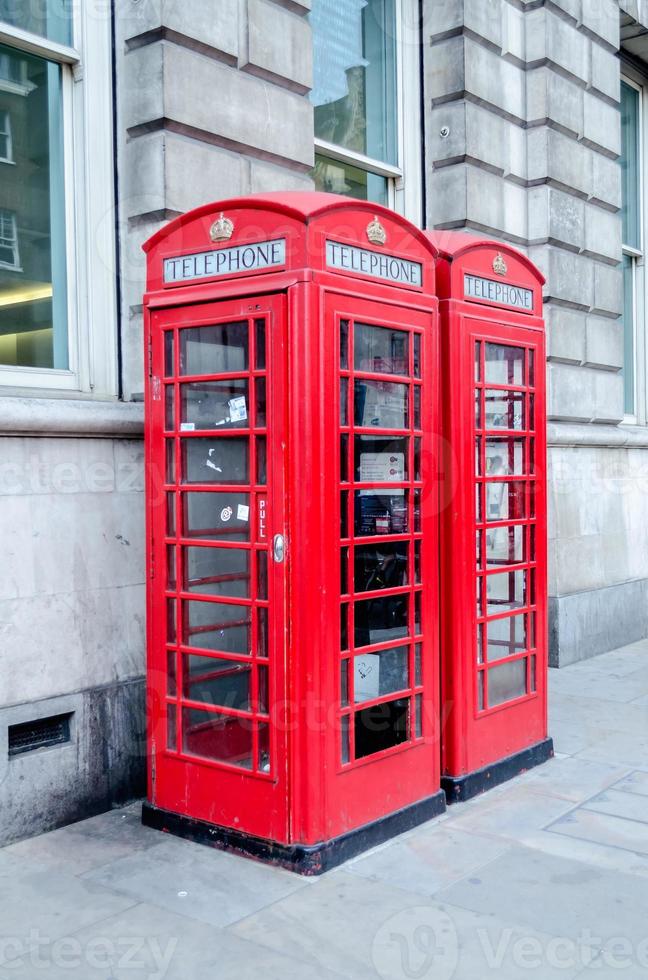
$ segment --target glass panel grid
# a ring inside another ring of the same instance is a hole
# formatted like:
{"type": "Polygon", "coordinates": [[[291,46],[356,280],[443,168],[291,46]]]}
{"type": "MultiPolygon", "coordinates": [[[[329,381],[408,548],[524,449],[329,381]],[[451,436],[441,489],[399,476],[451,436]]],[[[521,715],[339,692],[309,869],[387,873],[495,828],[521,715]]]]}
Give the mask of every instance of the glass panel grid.
{"type": "Polygon", "coordinates": [[[167,656],[169,719],[175,719],[168,750],[267,776],[272,774],[272,740],[268,716],[272,663],[268,658],[268,545],[258,512],[267,508],[267,491],[252,479],[258,468],[258,442],[266,439],[267,395],[267,318],[194,326],[165,331],[164,351],[167,404],[165,410],[167,441],[172,448],[167,497],[167,656]],[[203,456],[220,461],[222,448],[238,445],[244,464],[237,483],[221,482],[220,478],[187,482],[187,459],[192,467],[190,445],[217,451],[203,456]],[[210,365],[204,367],[205,337],[210,365]],[[234,437],[227,435],[230,428],[237,430],[234,437]],[[200,380],[191,378],[190,369],[200,380]]]}
{"type": "Polygon", "coordinates": [[[347,400],[345,411],[339,411],[341,455],[339,471],[341,514],[341,653],[341,765],[353,764],[423,736],[422,699],[414,703],[414,695],[422,690],[422,655],[423,645],[420,518],[414,515],[421,502],[420,444],[422,383],[415,375],[421,375],[421,334],[412,329],[343,320],[340,325],[341,392],[347,400]]]}
{"type": "Polygon", "coordinates": [[[486,711],[535,693],[535,678],[531,670],[530,653],[535,650],[535,499],[535,351],[518,344],[475,341],[475,406],[474,423],[475,449],[475,520],[477,532],[475,599],[476,615],[475,650],[477,711],[486,711]]]}

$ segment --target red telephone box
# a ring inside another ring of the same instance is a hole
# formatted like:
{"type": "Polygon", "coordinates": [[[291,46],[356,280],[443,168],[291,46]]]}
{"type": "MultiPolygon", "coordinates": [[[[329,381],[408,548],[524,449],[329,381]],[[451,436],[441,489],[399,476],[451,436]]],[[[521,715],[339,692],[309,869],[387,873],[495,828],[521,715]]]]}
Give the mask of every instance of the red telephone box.
{"type": "Polygon", "coordinates": [[[542,275],[525,256],[506,245],[457,232],[426,233],[439,252],[437,289],[440,301],[445,495],[442,513],[441,580],[441,659],[443,715],[442,782],[449,801],[466,799],[552,756],[554,747],[547,735],[547,619],[545,341],[542,314],[542,275]]]}
{"type": "Polygon", "coordinates": [[[144,304],[147,348],[148,636],[149,796],[143,816],[147,824],[314,874],[443,810],[437,729],[439,699],[437,525],[438,336],[434,246],[414,226],[384,208],[323,193],[291,193],[238,199],[202,207],[173,221],[147,242],[148,274],[144,304]]]}

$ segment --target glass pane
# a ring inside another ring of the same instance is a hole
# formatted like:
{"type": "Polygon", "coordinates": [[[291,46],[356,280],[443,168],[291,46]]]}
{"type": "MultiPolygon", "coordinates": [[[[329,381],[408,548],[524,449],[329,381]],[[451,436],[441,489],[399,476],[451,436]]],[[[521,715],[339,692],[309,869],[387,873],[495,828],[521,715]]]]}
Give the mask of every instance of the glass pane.
{"type": "Polygon", "coordinates": [[[268,609],[265,607],[256,607],[257,631],[257,643],[256,648],[257,656],[264,659],[268,659],[268,609]]]}
{"type": "Polygon", "coordinates": [[[340,698],[341,706],[344,707],[349,704],[348,677],[349,660],[345,659],[341,661],[340,668],[340,698]]]}
{"type": "Polygon", "coordinates": [[[370,490],[355,491],[354,498],[355,509],[354,520],[355,536],[369,536],[407,533],[409,526],[407,504],[407,492],[391,495],[370,490]]]}
{"type": "Polygon", "coordinates": [[[354,610],[355,622],[355,647],[361,647],[407,637],[409,633],[408,624],[408,613],[409,593],[393,596],[379,597],[355,602],[354,610]]]}
{"type": "Polygon", "coordinates": [[[409,698],[402,698],[395,701],[383,703],[359,710],[355,714],[355,758],[360,759],[403,743],[409,741],[409,698]]]}
{"type": "Polygon", "coordinates": [[[202,438],[183,438],[181,445],[183,478],[182,482],[186,484],[197,483],[246,484],[249,482],[248,453],[248,438],[202,438]]]}
{"type": "Polygon", "coordinates": [[[485,439],[486,457],[486,474],[492,477],[514,475],[522,475],[524,471],[524,440],[511,438],[507,439],[485,439]]]}
{"type": "Polygon", "coordinates": [[[258,771],[265,773],[270,773],[271,769],[270,746],[270,729],[268,724],[260,723],[258,726],[258,771]]]}
{"type": "Polygon", "coordinates": [[[190,655],[185,655],[183,680],[184,688],[184,697],[191,700],[238,710],[250,710],[250,699],[252,663],[248,661],[235,661],[218,658],[190,655]]]}
{"type": "Polygon", "coordinates": [[[421,430],[421,390],[420,386],[415,386],[413,394],[414,406],[414,418],[413,423],[416,430],[421,430]]]}
{"type": "Polygon", "coordinates": [[[527,600],[526,591],[527,573],[524,569],[518,571],[489,575],[486,580],[487,586],[487,615],[493,615],[506,612],[525,605],[527,600]]]}
{"type": "Polygon", "coordinates": [[[177,710],[175,704],[167,704],[167,748],[172,751],[177,751],[177,710]]]}
{"type": "Polygon", "coordinates": [[[248,370],[248,325],[246,321],[233,322],[180,330],[180,374],[189,375],[216,375],[229,372],[235,373],[248,370]]]}
{"type": "Polygon", "coordinates": [[[524,349],[501,344],[485,343],[485,380],[487,384],[510,385],[520,386],[524,384],[524,349]]]}
{"type": "Polygon", "coordinates": [[[176,460],[175,447],[175,441],[171,439],[165,440],[166,470],[166,484],[175,484],[175,476],[176,468],[175,464],[176,460]]]}
{"type": "Polygon", "coordinates": [[[531,656],[530,675],[530,691],[535,692],[537,688],[536,671],[536,655],[531,656]]]}
{"type": "Polygon", "coordinates": [[[249,398],[247,380],[238,379],[225,382],[195,382],[181,385],[181,430],[210,429],[221,427],[228,429],[249,427],[248,414],[249,398]]]}
{"type": "Polygon", "coordinates": [[[175,536],[175,493],[168,493],[166,503],[167,503],[166,510],[166,525],[167,535],[171,537],[175,536]]]}
{"type": "Polygon", "coordinates": [[[253,737],[251,720],[224,715],[220,713],[191,708],[183,710],[182,716],[183,738],[183,749],[185,753],[219,761],[246,769],[252,769],[253,737]]]}
{"type": "Polygon", "coordinates": [[[263,714],[267,714],[269,709],[268,684],[268,666],[258,665],[257,668],[258,694],[258,711],[263,714]]]}
{"type": "Polygon", "coordinates": [[[257,598],[261,600],[267,600],[268,596],[268,555],[266,551],[256,551],[257,563],[257,598]]]}
{"type": "Polygon", "coordinates": [[[509,527],[491,528],[486,535],[486,551],[487,567],[492,568],[503,565],[516,564],[524,561],[524,526],[520,525],[509,527]]]}
{"type": "Polygon", "coordinates": [[[348,457],[349,437],[346,433],[340,436],[340,482],[344,483],[348,482],[348,457]]]}
{"type": "Polygon", "coordinates": [[[256,343],[255,364],[256,370],[265,370],[266,366],[266,321],[263,319],[257,319],[255,322],[255,337],[256,343]]]}
{"type": "Polygon", "coordinates": [[[408,687],[408,669],[409,647],[397,647],[375,653],[357,655],[354,659],[354,699],[355,703],[371,700],[387,694],[403,690],[408,687]]]}
{"type": "Polygon", "coordinates": [[[478,710],[483,710],[485,705],[484,702],[484,672],[480,671],[478,674],[478,710]]]}
{"type": "Polygon", "coordinates": [[[186,645],[236,654],[248,655],[250,651],[250,607],[240,605],[229,605],[188,600],[184,602],[183,641],[186,645]]]}
{"type": "Polygon", "coordinates": [[[399,542],[397,543],[385,543],[368,546],[357,546],[355,550],[355,592],[361,592],[396,588],[408,585],[408,542],[399,542]]]}
{"type": "Polygon", "coordinates": [[[474,353],[475,355],[475,368],[474,366],[475,380],[476,382],[480,382],[481,378],[481,348],[482,344],[479,341],[475,343],[474,353]]]}
{"type": "Polygon", "coordinates": [[[267,423],[266,385],[266,379],[264,377],[255,379],[256,414],[255,425],[259,428],[264,428],[267,423]]]}
{"type": "Polygon", "coordinates": [[[340,370],[348,370],[349,366],[348,352],[349,336],[349,320],[340,320],[340,370]]]}
{"type": "Polygon", "coordinates": [[[176,650],[167,650],[167,692],[169,696],[174,697],[176,696],[176,650]]]}
{"type": "Polygon", "coordinates": [[[348,647],[348,638],[349,632],[348,627],[349,603],[342,603],[340,613],[340,638],[341,636],[340,646],[341,650],[346,650],[348,647]]]}
{"type": "MultiPolygon", "coordinates": [[[[0,89],[11,127],[11,166],[3,164],[0,205],[0,364],[14,366],[64,370],[68,368],[68,330],[62,102],[62,78],[60,66],[0,44],[0,89]]],[[[59,37],[67,16],[62,14],[58,29],[52,7],[62,10],[60,3],[50,4],[50,18],[43,3],[0,0],[0,20],[59,37]]]]}
{"type": "Polygon", "coordinates": [[[354,385],[354,420],[356,426],[392,429],[404,429],[409,427],[408,399],[409,385],[361,379],[356,379],[354,385]]]}
{"type": "Polygon", "coordinates": [[[486,483],[486,521],[516,521],[523,520],[526,516],[526,484],[521,482],[511,483],[486,483]]]}
{"type": "Polygon", "coordinates": [[[175,401],[173,385],[167,385],[165,388],[165,431],[173,431],[175,426],[174,417],[174,405],[175,401]]]}
{"type": "Polygon", "coordinates": [[[418,643],[415,647],[415,676],[414,680],[415,686],[420,686],[422,683],[422,644],[418,643]]]}
{"type": "Polygon", "coordinates": [[[356,370],[374,373],[401,375],[407,375],[409,371],[409,336],[408,332],[360,323],[356,323],[354,331],[354,365],[356,370]]]}
{"type": "Polygon", "coordinates": [[[185,591],[203,595],[247,598],[250,594],[249,569],[249,551],[243,549],[188,547],[184,549],[184,587],[185,591]]]}
{"type": "Polygon", "coordinates": [[[417,333],[413,333],[413,357],[414,361],[413,366],[413,373],[414,377],[419,378],[421,377],[421,335],[417,333]]]}
{"type": "Polygon", "coordinates": [[[343,540],[348,537],[348,506],[349,494],[347,490],[340,493],[340,535],[343,540]]]}
{"type": "Polygon", "coordinates": [[[168,643],[175,643],[177,638],[177,604],[175,599],[167,599],[167,636],[166,638],[168,643]]]}
{"type": "Polygon", "coordinates": [[[526,694],[526,657],[522,659],[490,668],[488,675],[488,698],[489,706],[492,707],[526,694]]]}
{"type": "Polygon", "coordinates": [[[629,415],[634,415],[636,410],[635,387],[635,319],[634,301],[635,289],[634,277],[636,260],[630,256],[624,254],[622,258],[623,266],[623,331],[624,343],[623,366],[624,394],[624,412],[629,415]]]}
{"type": "Polygon", "coordinates": [[[525,395],[521,392],[510,392],[491,390],[486,390],[485,395],[486,429],[498,429],[519,430],[525,428],[524,417],[524,403],[525,395]]]}
{"type": "Polygon", "coordinates": [[[350,759],[350,747],[349,716],[345,715],[340,719],[341,729],[341,762],[343,765],[349,763],[350,759]]]}
{"type": "Polygon", "coordinates": [[[183,520],[182,534],[187,537],[209,540],[247,541],[250,537],[249,520],[249,493],[196,491],[182,494],[183,520]]]}
{"type": "Polygon", "coordinates": [[[639,165],[640,161],[639,142],[639,91],[621,81],[621,156],[620,160],[622,184],[622,235],[624,244],[639,249],[641,248],[641,233],[640,228],[641,212],[639,192],[639,165]]]}
{"type": "Polygon", "coordinates": [[[257,485],[265,486],[267,482],[267,446],[265,437],[257,437],[256,442],[256,479],[257,485]]]}
{"type": "Polygon", "coordinates": [[[349,386],[347,377],[340,377],[340,426],[344,427],[348,425],[348,388],[349,386]]]}
{"type": "Polygon", "coordinates": [[[167,557],[167,575],[166,579],[167,583],[167,588],[170,590],[175,590],[176,586],[176,549],[175,545],[168,545],[166,549],[167,557]]]}
{"type": "Polygon", "coordinates": [[[388,183],[385,177],[371,173],[353,165],[329,158],[320,153],[315,153],[315,165],[312,174],[316,190],[344,195],[360,200],[365,200],[384,205],[388,205],[388,183]]]}
{"type": "Polygon", "coordinates": [[[526,489],[527,485],[523,482],[498,482],[487,482],[485,487],[486,499],[486,521],[491,522],[509,520],[518,520],[526,518],[526,489]]]}
{"type": "Polygon", "coordinates": [[[396,41],[395,0],[369,0],[365,3],[340,3],[336,0],[313,0],[310,21],[313,34],[314,50],[312,102],[315,107],[315,135],[319,138],[356,152],[393,164],[397,163],[396,64],[396,41]]]}
{"type": "Polygon", "coordinates": [[[166,377],[170,377],[174,375],[174,336],[173,331],[166,331],[164,335],[164,362],[165,366],[164,371],[166,377]]]}
{"type": "Polygon", "coordinates": [[[365,435],[358,435],[354,437],[355,460],[355,481],[373,484],[395,482],[405,482],[408,478],[408,437],[395,438],[365,435]]]}
{"type": "Polygon", "coordinates": [[[348,572],[349,548],[345,548],[341,548],[340,569],[340,594],[348,594],[348,572]]]}
{"type": "Polygon", "coordinates": [[[422,695],[418,694],[415,698],[415,737],[418,738],[422,737],[422,695]]]}
{"type": "Polygon", "coordinates": [[[527,646],[526,639],[525,616],[520,615],[502,619],[492,620],[487,623],[487,660],[492,662],[524,651],[527,646]]]}
{"type": "Polygon", "coordinates": [[[72,45],[72,7],[71,0],[26,0],[0,0],[0,20],[13,26],[47,38],[61,44],[72,45]]]}

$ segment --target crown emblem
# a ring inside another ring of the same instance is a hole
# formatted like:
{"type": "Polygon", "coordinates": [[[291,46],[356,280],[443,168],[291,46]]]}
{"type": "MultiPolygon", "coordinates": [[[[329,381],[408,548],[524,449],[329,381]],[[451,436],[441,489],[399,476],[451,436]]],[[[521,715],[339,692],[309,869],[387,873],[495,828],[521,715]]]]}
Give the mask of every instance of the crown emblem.
{"type": "Polygon", "coordinates": [[[375,215],[373,219],[367,226],[366,231],[368,240],[373,244],[384,245],[387,238],[386,230],[375,215]]]}
{"type": "Polygon", "coordinates": [[[496,274],[503,276],[507,274],[508,268],[506,263],[502,255],[498,252],[496,256],[493,261],[493,269],[496,274]]]}
{"type": "Polygon", "coordinates": [[[234,223],[222,213],[221,213],[219,218],[213,223],[210,229],[210,237],[213,242],[228,240],[232,237],[234,230],[234,223]]]}

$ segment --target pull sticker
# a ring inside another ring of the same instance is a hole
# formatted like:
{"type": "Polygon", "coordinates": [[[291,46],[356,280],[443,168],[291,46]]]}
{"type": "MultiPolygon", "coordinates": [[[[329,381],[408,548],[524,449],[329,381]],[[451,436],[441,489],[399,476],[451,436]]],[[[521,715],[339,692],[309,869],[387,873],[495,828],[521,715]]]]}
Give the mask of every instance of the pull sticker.
{"type": "Polygon", "coordinates": [[[245,396],[238,396],[228,401],[230,416],[230,421],[235,422],[247,420],[247,413],[246,400],[245,396]]]}

